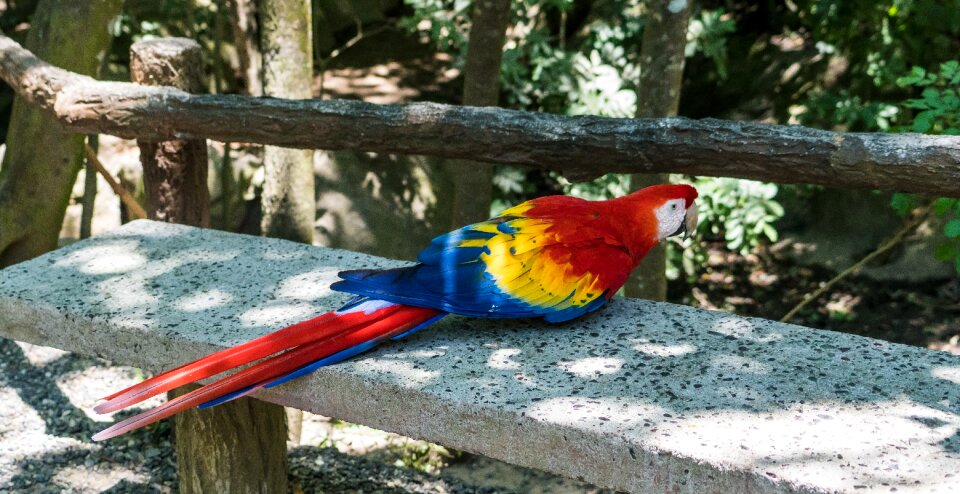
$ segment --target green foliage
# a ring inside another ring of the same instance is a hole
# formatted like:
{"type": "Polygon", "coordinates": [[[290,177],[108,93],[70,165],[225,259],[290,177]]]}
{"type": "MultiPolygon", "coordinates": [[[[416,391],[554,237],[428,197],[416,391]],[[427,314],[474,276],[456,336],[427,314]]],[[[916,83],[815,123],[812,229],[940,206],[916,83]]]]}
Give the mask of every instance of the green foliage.
{"type": "Polygon", "coordinates": [[[721,9],[716,10],[703,10],[697,16],[690,20],[685,51],[685,57],[693,57],[697,52],[701,53],[715,64],[720,79],[727,79],[727,37],[736,30],[735,21],[721,9]]]}
{"type": "Polygon", "coordinates": [[[784,213],[783,207],[775,200],[778,190],[777,184],[727,178],[699,179],[694,183],[700,194],[701,222],[700,231],[705,237],[725,240],[728,248],[745,254],[767,240],[774,242],[778,240],[779,236],[774,224],[784,213]]]}
{"type": "Polygon", "coordinates": [[[555,177],[562,186],[565,194],[592,200],[605,200],[624,195],[630,192],[630,188],[629,175],[618,174],[610,173],[588,182],[569,182],[557,173],[555,177]]]}
{"type": "Polygon", "coordinates": [[[463,61],[462,55],[467,44],[469,15],[472,2],[468,0],[405,0],[406,4],[413,8],[413,14],[400,19],[398,26],[411,31],[418,31],[428,35],[440,52],[457,54],[455,61],[455,66],[462,67],[463,61]]]}
{"type": "Polygon", "coordinates": [[[697,233],[705,241],[693,242],[684,249],[668,249],[668,276],[675,278],[682,272],[689,278],[701,271],[707,257],[706,246],[709,241],[724,241],[728,249],[745,254],[755,249],[764,242],[776,242],[780,236],[774,225],[784,214],[784,209],[775,199],[780,188],[776,184],[728,178],[700,178],[691,182],[699,191],[700,222],[697,233]]]}
{"type": "MultiPolygon", "coordinates": [[[[762,14],[770,40],[766,43],[744,44],[731,55],[747,55],[772,67],[769,79],[764,79],[764,74],[746,72],[751,64],[749,60],[744,61],[739,81],[749,81],[752,76],[765,85],[755,90],[774,100],[763,105],[764,109],[772,110],[778,120],[785,121],[792,117],[807,126],[867,131],[884,130],[899,124],[898,105],[890,103],[903,99],[904,91],[895,82],[913,65],[931,67],[942,61],[945,53],[956,53],[960,47],[960,0],[892,0],[885,2],[870,0],[852,0],[841,2],[818,0],[794,0],[784,8],[762,14]]],[[[757,33],[741,32],[731,36],[733,43],[740,42],[742,38],[757,33]]],[[[739,15],[749,16],[740,10],[739,15]]]]}
{"type": "Polygon", "coordinates": [[[919,111],[913,116],[911,131],[923,133],[960,135],[960,86],[960,61],[954,60],[940,64],[939,72],[930,73],[920,67],[913,67],[909,74],[897,80],[897,84],[903,87],[922,88],[921,97],[906,100],[903,107],[919,111]]]}
{"type": "MultiPolygon", "coordinates": [[[[115,35],[107,65],[108,77],[128,80],[129,48],[134,42],[144,39],[175,36],[191,38],[199,43],[204,52],[205,73],[212,75],[208,80],[214,81],[225,71],[223,67],[230,65],[223,53],[217,51],[228,42],[229,21],[226,0],[199,0],[188,2],[169,0],[152,1],[140,0],[127,0],[123,12],[112,21],[111,32],[115,35]]],[[[232,79],[228,78],[223,83],[224,92],[230,92],[232,79]]]]}
{"type": "MultiPolygon", "coordinates": [[[[906,100],[902,105],[903,109],[916,111],[909,129],[915,132],[938,134],[960,135],[960,61],[954,60],[939,64],[939,71],[933,72],[914,66],[907,75],[897,79],[897,84],[903,87],[921,91],[920,97],[906,100]]],[[[942,232],[943,237],[937,247],[935,255],[938,260],[951,263],[960,274],[960,199],[950,198],[938,198],[933,205],[933,214],[946,219],[942,232]]],[[[890,205],[903,217],[920,204],[919,198],[913,194],[898,193],[893,195],[890,205]]]]}
{"type": "MultiPolygon", "coordinates": [[[[506,107],[566,114],[590,114],[610,116],[633,116],[636,103],[636,82],[639,78],[639,58],[644,22],[643,10],[635,0],[619,0],[590,3],[588,14],[569,19],[575,5],[572,0],[516,0],[502,61],[501,85],[506,107]]],[[[406,0],[413,13],[402,19],[398,25],[428,37],[440,51],[453,55],[455,66],[462,66],[467,46],[470,2],[463,0],[406,0]]],[[[726,37],[735,30],[735,20],[720,8],[696,10],[688,33],[687,56],[702,54],[715,65],[719,73],[726,74],[726,37]]]]}

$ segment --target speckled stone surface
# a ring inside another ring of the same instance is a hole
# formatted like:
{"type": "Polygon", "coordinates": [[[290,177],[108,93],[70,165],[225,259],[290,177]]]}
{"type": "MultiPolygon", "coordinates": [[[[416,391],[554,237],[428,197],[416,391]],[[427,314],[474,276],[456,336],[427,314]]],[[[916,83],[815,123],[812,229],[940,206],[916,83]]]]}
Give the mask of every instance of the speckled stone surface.
{"type": "MultiPolygon", "coordinates": [[[[537,468],[585,479],[598,485],[636,492],[960,492],[960,357],[854,336],[652,302],[617,300],[592,317],[555,327],[535,321],[493,322],[450,317],[432,329],[261,395],[265,399],[537,468]]],[[[340,269],[393,265],[397,262],[344,251],[139,220],[112,232],[0,271],[0,334],[24,341],[53,346],[159,371],[336,307],[347,298],[327,289],[340,269]]]]}

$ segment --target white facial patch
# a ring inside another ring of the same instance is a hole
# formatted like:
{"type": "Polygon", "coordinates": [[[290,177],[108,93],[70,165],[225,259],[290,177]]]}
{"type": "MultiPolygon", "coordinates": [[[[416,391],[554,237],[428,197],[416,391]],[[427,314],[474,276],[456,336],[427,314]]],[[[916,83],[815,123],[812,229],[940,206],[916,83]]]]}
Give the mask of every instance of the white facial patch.
{"type": "Polygon", "coordinates": [[[658,239],[662,240],[677,232],[684,220],[685,214],[685,203],[683,199],[674,199],[667,202],[655,210],[656,217],[658,221],[658,239]]]}

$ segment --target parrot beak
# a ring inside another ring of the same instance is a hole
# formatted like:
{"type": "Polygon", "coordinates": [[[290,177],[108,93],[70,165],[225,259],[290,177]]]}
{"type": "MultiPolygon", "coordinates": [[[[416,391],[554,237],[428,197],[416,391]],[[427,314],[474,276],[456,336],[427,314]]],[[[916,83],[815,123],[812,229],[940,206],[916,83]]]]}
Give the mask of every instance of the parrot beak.
{"type": "Polygon", "coordinates": [[[698,207],[696,203],[694,203],[689,207],[687,208],[682,228],[683,230],[683,241],[692,236],[696,229],[698,224],[698,207]]]}

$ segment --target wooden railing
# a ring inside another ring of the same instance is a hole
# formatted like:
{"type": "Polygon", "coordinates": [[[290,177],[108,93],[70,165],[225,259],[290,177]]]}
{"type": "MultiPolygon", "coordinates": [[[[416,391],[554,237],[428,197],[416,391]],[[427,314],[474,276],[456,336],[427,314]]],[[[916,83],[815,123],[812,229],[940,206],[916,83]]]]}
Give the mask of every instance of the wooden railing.
{"type": "Polygon", "coordinates": [[[21,97],[52,112],[66,128],[82,133],[101,133],[136,139],[207,138],[220,141],[257,143],[298,148],[343,149],[388,153],[416,154],[558,170],[575,181],[613,172],[633,173],[662,172],[754,179],[784,183],[806,183],[855,188],[870,188],[960,197],[960,137],[911,134],[843,133],[800,127],[705,119],[625,119],[584,116],[575,117],[509,110],[425,103],[382,105],[346,100],[293,100],[226,95],[194,95],[170,87],[146,87],[130,83],[102,82],[60,69],[41,61],[10,38],[0,35],[0,75],[21,97]]]}

